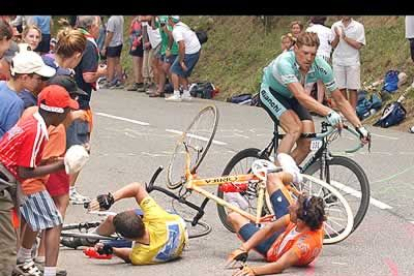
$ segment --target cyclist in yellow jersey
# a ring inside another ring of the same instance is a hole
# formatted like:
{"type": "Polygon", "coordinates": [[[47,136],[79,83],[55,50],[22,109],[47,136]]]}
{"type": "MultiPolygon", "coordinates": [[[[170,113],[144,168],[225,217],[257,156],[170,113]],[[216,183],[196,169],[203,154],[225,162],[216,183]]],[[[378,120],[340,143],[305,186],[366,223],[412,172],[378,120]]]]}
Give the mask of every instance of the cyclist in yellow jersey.
{"type": "MultiPolygon", "coordinates": [[[[180,216],[166,212],[162,207],[158,205],[152,197],[150,197],[145,188],[140,183],[132,183],[111,194],[100,195],[90,203],[89,210],[107,210],[116,202],[125,198],[135,198],[143,213],[143,218],[136,209],[127,210],[114,216],[109,216],[95,231],[96,234],[107,236],[116,233],[123,238],[134,242],[132,248],[119,248],[113,247],[112,251],[114,255],[133,265],[140,265],[153,264],[165,262],[178,258],[181,254],[188,239],[185,222],[180,216]]],[[[102,248],[104,244],[97,244],[96,248],[102,248]]]]}

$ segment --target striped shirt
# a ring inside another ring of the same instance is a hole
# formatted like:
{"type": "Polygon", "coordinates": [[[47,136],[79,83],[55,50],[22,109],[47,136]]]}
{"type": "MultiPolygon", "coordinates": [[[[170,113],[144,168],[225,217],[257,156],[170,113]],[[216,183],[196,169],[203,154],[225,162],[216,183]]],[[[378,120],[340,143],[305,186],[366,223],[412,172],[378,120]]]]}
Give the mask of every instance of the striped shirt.
{"type": "Polygon", "coordinates": [[[18,181],[22,181],[17,172],[17,167],[35,168],[40,162],[43,149],[47,140],[49,139],[46,125],[41,115],[37,111],[34,115],[20,120],[19,119],[18,123],[5,134],[0,141],[0,161],[18,181]]]}

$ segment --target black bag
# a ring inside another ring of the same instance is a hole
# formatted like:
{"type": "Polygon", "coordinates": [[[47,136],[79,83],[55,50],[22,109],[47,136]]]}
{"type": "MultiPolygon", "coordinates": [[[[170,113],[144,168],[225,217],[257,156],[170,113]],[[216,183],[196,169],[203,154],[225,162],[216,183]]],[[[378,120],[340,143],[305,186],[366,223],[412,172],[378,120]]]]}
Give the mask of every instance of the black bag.
{"type": "Polygon", "coordinates": [[[215,95],[217,92],[213,84],[209,82],[204,82],[202,83],[196,83],[192,85],[191,85],[190,89],[189,93],[190,91],[191,96],[196,97],[207,99],[212,99],[215,95]]]}
{"type": "Polygon", "coordinates": [[[207,31],[195,31],[197,37],[201,45],[202,44],[203,44],[208,41],[208,36],[207,31]]]}
{"type": "Polygon", "coordinates": [[[385,128],[398,124],[405,119],[407,112],[400,102],[396,101],[387,105],[384,109],[381,118],[373,125],[375,126],[379,126],[385,128]]]}

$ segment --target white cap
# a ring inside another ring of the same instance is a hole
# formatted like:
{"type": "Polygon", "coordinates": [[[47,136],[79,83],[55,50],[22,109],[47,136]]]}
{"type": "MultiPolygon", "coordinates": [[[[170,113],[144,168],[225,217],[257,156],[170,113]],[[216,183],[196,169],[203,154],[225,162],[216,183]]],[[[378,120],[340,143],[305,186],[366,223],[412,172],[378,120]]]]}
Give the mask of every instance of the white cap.
{"type": "Polygon", "coordinates": [[[50,78],[56,74],[56,70],[53,68],[46,65],[40,55],[32,51],[24,51],[17,54],[13,57],[10,70],[13,77],[16,74],[28,74],[35,73],[43,77],[50,78]]]}
{"type": "Polygon", "coordinates": [[[180,16],[176,15],[172,16],[169,17],[174,21],[172,22],[175,22],[176,23],[180,21],[180,16]]]}

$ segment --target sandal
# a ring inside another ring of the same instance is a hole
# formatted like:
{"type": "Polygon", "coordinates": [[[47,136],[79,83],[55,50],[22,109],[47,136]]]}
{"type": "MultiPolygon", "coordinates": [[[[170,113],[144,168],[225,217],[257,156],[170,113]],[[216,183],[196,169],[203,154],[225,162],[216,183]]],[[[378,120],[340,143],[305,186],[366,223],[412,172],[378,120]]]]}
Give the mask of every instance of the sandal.
{"type": "Polygon", "coordinates": [[[161,98],[165,97],[165,96],[164,92],[156,92],[148,95],[150,96],[148,97],[163,97],[161,98]]]}

